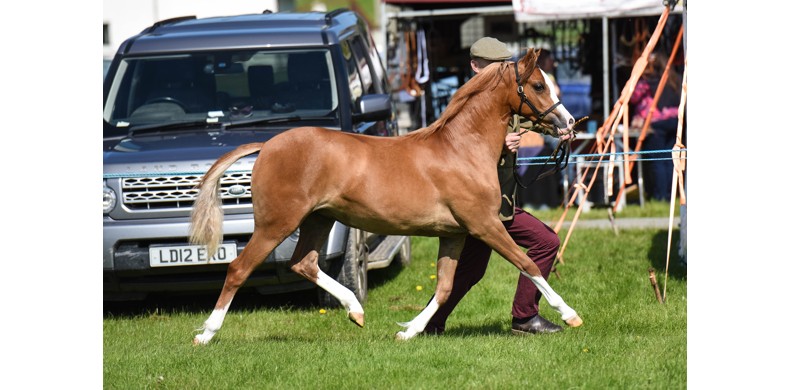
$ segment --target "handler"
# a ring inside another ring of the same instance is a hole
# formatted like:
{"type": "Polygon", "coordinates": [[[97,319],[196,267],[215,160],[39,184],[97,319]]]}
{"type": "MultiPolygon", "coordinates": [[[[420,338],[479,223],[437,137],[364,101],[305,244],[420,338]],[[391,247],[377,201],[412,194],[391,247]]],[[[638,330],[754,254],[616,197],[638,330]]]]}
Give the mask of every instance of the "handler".
{"type": "MultiPolygon", "coordinates": [[[[499,216],[509,234],[518,245],[528,250],[527,254],[539,268],[544,279],[548,280],[560,243],[558,236],[552,229],[529,213],[515,206],[516,183],[514,173],[515,158],[521,138],[519,126],[514,125],[511,121],[498,168],[498,173],[502,197],[502,204],[499,216]]],[[[456,306],[471,288],[483,278],[493,249],[484,243],[468,234],[456,269],[451,293],[448,299],[431,318],[423,332],[427,334],[441,335],[444,331],[446,320],[456,306]]],[[[520,273],[512,307],[512,333],[518,335],[552,333],[562,331],[562,327],[540,316],[538,303],[542,295],[534,283],[520,273]]],[[[504,43],[494,38],[484,36],[470,47],[471,67],[476,74],[490,64],[510,60],[513,56],[504,43]]],[[[560,137],[560,134],[551,134],[551,130],[545,129],[553,137],[560,137]]],[[[521,124],[529,121],[522,118],[521,124]]]]}

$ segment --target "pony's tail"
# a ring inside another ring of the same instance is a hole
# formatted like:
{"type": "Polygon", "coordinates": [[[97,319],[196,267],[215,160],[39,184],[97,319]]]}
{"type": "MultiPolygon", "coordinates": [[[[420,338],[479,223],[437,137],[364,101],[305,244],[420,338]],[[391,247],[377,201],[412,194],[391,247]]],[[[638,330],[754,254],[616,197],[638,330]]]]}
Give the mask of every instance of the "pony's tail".
{"type": "Polygon", "coordinates": [[[190,235],[189,240],[191,244],[207,246],[208,259],[212,257],[216,252],[222,240],[223,234],[222,228],[223,212],[218,187],[220,178],[229,167],[242,157],[252,154],[261,150],[263,143],[252,143],[243,145],[220,157],[208,170],[197,187],[199,193],[194,203],[191,215],[190,235]]]}

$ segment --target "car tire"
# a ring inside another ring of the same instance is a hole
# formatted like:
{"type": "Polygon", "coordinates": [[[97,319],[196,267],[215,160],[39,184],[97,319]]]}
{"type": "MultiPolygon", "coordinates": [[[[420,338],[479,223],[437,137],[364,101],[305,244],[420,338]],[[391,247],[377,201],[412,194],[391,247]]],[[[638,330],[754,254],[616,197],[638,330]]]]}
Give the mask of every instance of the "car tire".
{"type": "MultiPolygon", "coordinates": [[[[327,274],[332,277],[338,282],[352,291],[360,303],[365,303],[367,296],[368,280],[367,276],[368,254],[368,249],[366,243],[366,232],[350,227],[345,252],[341,262],[340,258],[331,263],[327,274]]],[[[333,296],[326,291],[319,288],[319,303],[325,307],[337,307],[341,306],[340,302],[333,296]]]]}

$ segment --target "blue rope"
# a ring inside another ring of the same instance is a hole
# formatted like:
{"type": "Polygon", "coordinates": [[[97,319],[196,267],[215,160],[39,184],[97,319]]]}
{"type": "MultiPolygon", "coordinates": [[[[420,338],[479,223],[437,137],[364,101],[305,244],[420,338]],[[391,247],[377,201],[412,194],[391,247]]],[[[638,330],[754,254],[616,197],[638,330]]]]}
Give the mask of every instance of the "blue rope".
{"type": "MultiPolygon", "coordinates": [[[[670,153],[675,151],[671,149],[666,149],[664,150],[655,150],[635,152],[636,151],[628,152],[624,152],[593,154],[571,154],[569,157],[569,164],[573,164],[580,163],[575,159],[579,157],[585,158],[592,157],[622,156],[627,155],[639,155],[661,153],[670,153]]],[[[541,165],[545,163],[545,161],[551,158],[551,156],[538,156],[534,157],[520,157],[516,159],[516,165],[520,166],[541,165]],[[527,161],[539,161],[534,163],[530,163],[527,161]]],[[[638,158],[631,161],[652,161],[673,160],[673,157],[656,157],[652,158],[638,158]]],[[[678,149],[678,152],[688,151],[685,148],[683,149],[678,149]]],[[[591,161],[585,160],[584,163],[588,163],[591,161]]],[[[687,159],[687,157],[683,157],[682,159],[687,159]]]]}

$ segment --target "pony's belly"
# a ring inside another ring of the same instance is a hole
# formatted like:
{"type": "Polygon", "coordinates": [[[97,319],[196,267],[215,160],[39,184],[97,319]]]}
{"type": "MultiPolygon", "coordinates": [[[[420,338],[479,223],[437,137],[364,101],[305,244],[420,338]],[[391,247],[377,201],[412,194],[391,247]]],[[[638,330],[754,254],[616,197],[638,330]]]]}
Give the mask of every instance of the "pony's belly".
{"type": "Polygon", "coordinates": [[[421,212],[413,212],[406,207],[378,208],[356,207],[351,208],[343,207],[324,208],[318,212],[331,217],[347,225],[378,234],[393,235],[414,235],[431,236],[449,234],[459,234],[467,232],[457,222],[448,210],[437,207],[421,212]]]}

